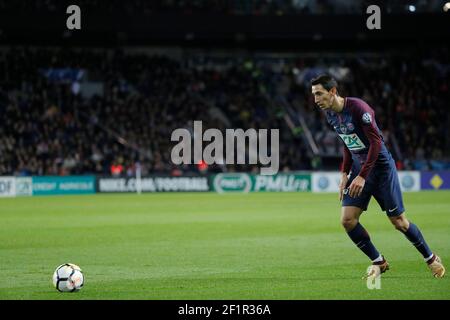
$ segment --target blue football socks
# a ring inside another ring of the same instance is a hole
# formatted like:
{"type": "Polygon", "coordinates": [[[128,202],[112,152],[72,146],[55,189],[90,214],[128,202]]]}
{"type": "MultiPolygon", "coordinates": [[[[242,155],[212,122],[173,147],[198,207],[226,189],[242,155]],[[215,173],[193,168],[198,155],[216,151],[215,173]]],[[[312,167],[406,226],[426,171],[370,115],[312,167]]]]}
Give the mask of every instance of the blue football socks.
{"type": "Polygon", "coordinates": [[[379,253],[371,241],[369,235],[362,225],[359,222],[355,227],[355,228],[348,232],[347,233],[351,239],[357,246],[360,250],[364,252],[372,261],[378,258],[380,255],[379,253]]]}
{"type": "Polygon", "coordinates": [[[425,259],[431,257],[432,253],[418,227],[414,224],[410,222],[408,230],[403,233],[406,237],[416,248],[423,256],[425,259]]]}

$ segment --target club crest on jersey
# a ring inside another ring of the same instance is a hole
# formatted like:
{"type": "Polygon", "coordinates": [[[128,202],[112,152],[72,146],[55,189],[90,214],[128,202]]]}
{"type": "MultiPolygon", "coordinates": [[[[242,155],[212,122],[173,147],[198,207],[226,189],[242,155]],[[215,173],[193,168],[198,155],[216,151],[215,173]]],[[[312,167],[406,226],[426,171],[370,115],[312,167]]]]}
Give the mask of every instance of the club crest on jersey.
{"type": "Polygon", "coordinates": [[[366,124],[370,124],[372,122],[372,118],[370,114],[370,113],[367,112],[363,114],[362,117],[362,121],[366,124]]]}
{"type": "MultiPolygon", "coordinates": [[[[353,131],[354,129],[354,125],[352,123],[348,123],[346,124],[342,123],[341,125],[340,123],[339,129],[343,134],[347,134],[353,131]]],[[[336,130],[339,127],[335,127],[336,130]]]]}
{"type": "Polygon", "coordinates": [[[343,134],[347,134],[347,128],[345,124],[340,124],[339,128],[340,130],[343,134]]]}

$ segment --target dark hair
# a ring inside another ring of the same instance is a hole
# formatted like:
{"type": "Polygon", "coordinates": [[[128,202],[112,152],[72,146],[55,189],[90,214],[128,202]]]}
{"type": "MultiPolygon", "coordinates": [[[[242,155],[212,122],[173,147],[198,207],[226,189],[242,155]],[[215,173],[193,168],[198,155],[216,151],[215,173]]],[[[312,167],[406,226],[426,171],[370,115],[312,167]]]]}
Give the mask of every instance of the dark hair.
{"type": "Polygon", "coordinates": [[[317,77],[312,79],[311,81],[311,85],[316,85],[320,84],[328,91],[332,89],[330,88],[336,87],[337,90],[337,81],[332,77],[326,74],[322,74],[317,77]]]}

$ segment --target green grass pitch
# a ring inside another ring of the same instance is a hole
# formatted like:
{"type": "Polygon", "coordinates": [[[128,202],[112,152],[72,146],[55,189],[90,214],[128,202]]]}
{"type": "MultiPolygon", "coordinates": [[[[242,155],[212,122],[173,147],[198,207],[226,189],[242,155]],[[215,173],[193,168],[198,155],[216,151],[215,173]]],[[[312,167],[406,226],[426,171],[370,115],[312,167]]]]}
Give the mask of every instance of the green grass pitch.
{"type": "MultiPolygon", "coordinates": [[[[380,289],[369,290],[362,277],[369,263],[367,258],[355,247],[340,225],[340,206],[336,194],[287,193],[232,194],[198,193],[169,193],[163,194],[109,194],[82,196],[61,196],[0,199],[0,299],[147,299],[156,300],[187,299],[427,299],[450,299],[450,273],[443,279],[433,279],[421,256],[403,235],[395,230],[373,199],[368,211],[362,217],[361,222],[369,232],[374,243],[391,264],[391,270],[382,276],[380,289]],[[69,261],[81,266],[85,275],[85,285],[81,291],[74,293],[60,293],[52,286],[51,279],[55,266],[69,261]]],[[[438,253],[450,271],[450,192],[443,191],[435,192],[404,193],[407,217],[419,226],[432,250],[438,253]]]]}

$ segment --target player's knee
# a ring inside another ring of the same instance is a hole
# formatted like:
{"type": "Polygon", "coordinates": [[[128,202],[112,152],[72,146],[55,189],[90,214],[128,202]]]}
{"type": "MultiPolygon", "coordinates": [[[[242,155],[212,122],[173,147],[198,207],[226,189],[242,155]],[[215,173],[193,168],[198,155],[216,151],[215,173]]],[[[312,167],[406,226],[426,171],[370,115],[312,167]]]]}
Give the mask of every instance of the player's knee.
{"type": "Polygon", "coordinates": [[[400,216],[400,217],[391,218],[391,221],[395,228],[403,233],[407,231],[409,227],[409,222],[405,218],[400,216]]]}
{"type": "Polygon", "coordinates": [[[341,221],[342,226],[343,226],[346,231],[350,231],[357,225],[358,221],[357,219],[353,218],[342,218],[341,221]]]}
{"type": "Polygon", "coordinates": [[[402,224],[397,224],[395,225],[394,225],[396,229],[404,233],[405,232],[409,229],[408,228],[406,225],[402,224]]]}

